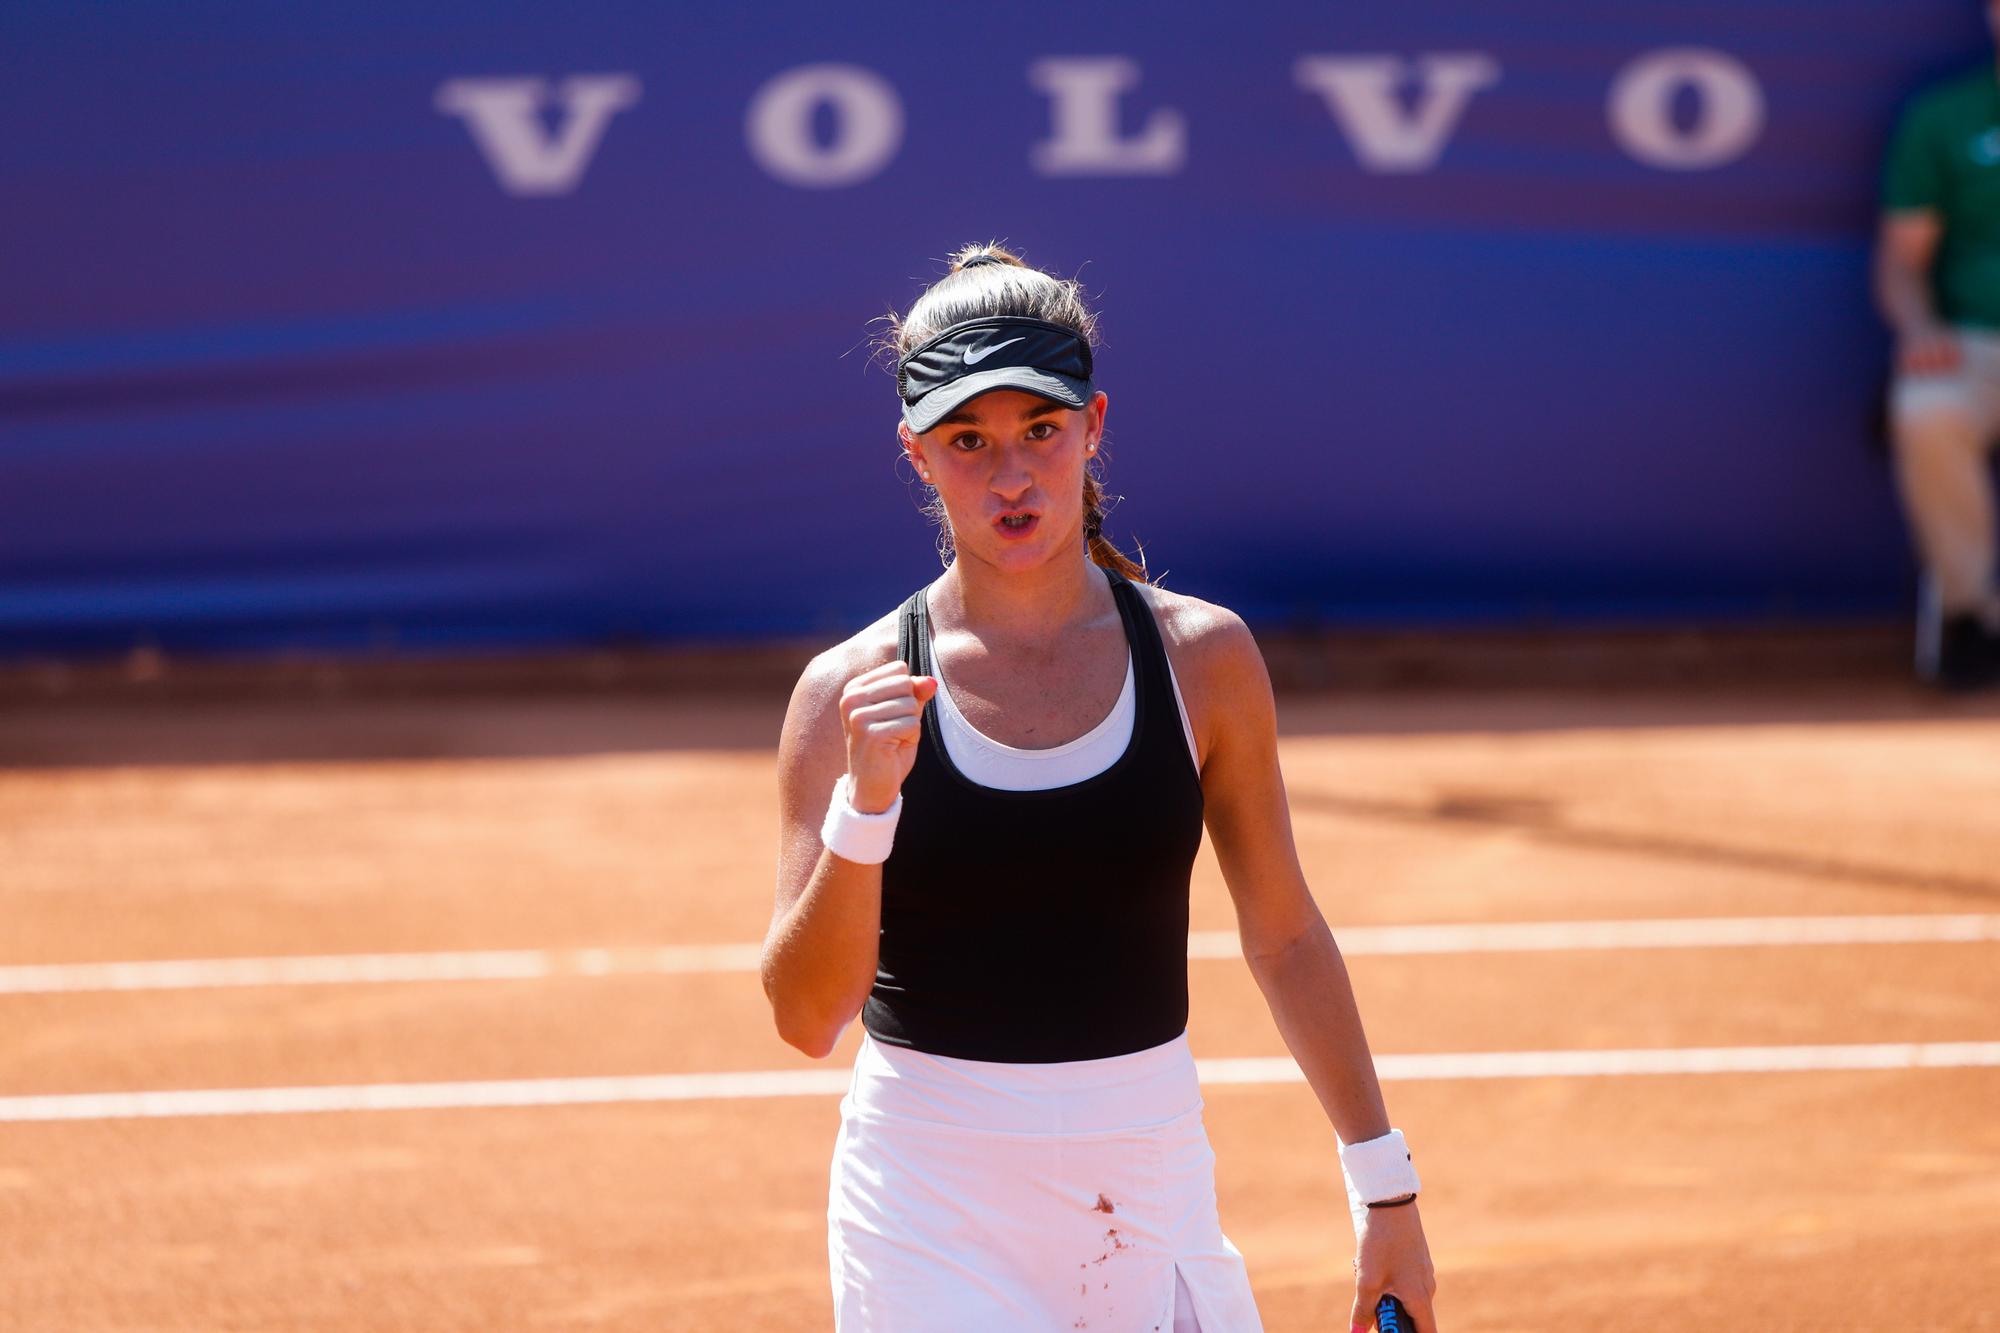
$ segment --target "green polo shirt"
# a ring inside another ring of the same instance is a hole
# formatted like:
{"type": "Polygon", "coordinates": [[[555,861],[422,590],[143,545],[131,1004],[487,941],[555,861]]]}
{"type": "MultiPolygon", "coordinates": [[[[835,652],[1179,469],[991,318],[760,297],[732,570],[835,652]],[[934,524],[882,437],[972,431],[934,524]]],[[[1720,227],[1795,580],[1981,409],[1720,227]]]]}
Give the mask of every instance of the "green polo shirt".
{"type": "Polygon", "coordinates": [[[1941,213],[1946,227],[1932,276],[1939,316],[1951,323],[2000,329],[2000,78],[1990,64],[1977,73],[1947,81],[1922,92],[1908,105],[1895,131],[1886,164],[1883,207],[1890,211],[1929,209],[1941,213]]]}

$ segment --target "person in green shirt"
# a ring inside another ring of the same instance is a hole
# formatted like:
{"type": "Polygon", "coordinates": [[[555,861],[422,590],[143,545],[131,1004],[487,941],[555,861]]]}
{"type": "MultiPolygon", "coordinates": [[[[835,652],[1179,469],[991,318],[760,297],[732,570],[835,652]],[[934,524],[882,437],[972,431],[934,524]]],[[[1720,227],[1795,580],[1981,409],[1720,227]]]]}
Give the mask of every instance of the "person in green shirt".
{"type": "MultiPolygon", "coordinates": [[[[1924,644],[1922,670],[1935,684],[1956,689],[2000,682],[2000,592],[1996,592],[1995,490],[1987,458],[2000,434],[2000,68],[1989,62],[1977,71],[1924,89],[1905,107],[1888,152],[1874,278],[1876,299],[1897,340],[1890,418],[1899,488],[1926,571],[1935,635],[1924,644]]],[[[2000,0],[1988,0],[1989,23],[2000,33],[2000,0]]]]}

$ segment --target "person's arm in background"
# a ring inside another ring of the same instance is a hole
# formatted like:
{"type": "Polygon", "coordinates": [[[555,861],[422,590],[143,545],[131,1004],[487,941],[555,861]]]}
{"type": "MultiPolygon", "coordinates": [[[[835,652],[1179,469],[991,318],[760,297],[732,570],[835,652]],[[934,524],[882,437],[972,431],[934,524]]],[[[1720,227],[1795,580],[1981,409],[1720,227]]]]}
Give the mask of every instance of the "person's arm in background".
{"type": "Polygon", "coordinates": [[[1873,284],[1877,306],[1896,337],[1896,366],[1900,372],[1920,374],[1947,371],[1958,365],[1959,348],[1949,325],[1939,316],[1933,293],[1932,272],[1945,231],[1946,174],[1928,100],[1920,98],[1903,113],[1892,138],[1883,177],[1883,206],[1874,261],[1873,284]]]}
{"type": "Polygon", "coordinates": [[[1932,294],[1931,272],[1944,231],[1944,217],[1934,209],[1905,209],[1885,212],[1880,223],[1874,268],[1874,288],[1878,307],[1896,336],[1898,370],[1911,374],[1935,373],[1955,369],[1959,359],[1958,344],[1950,328],[1938,316],[1932,294]]]}

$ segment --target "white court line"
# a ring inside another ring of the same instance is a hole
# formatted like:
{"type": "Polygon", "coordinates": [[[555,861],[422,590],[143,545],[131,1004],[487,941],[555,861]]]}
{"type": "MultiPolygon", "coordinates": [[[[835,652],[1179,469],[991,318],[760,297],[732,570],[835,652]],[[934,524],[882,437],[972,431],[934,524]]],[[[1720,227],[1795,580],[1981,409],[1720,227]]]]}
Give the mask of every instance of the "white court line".
{"type": "MultiPolygon", "coordinates": [[[[752,943],[685,946],[294,956],[0,966],[0,995],[167,990],[196,988],[524,979],[582,976],[746,973],[757,970],[761,947],[752,943]]],[[[2000,915],[1909,914],[1888,916],[1740,917],[1338,927],[1334,932],[1347,956],[1752,946],[1986,942],[2000,940],[2000,915]]],[[[1239,957],[1238,937],[1231,931],[1192,932],[1188,955],[1203,960],[1239,957]]]]}
{"type": "MultiPolygon", "coordinates": [[[[2000,941],[2000,914],[1909,914],[1868,916],[1742,917],[1452,924],[1346,928],[1335,931],[1343,954],[1378,955],[1622,949],[1920,943],[1962,943],[2000,941]]],[[[1229,932],[1209,932],[1233,942],[1229,932]]]]}
{"type": "MultiPolygon", "coordinates": [[[[393,1110],[515,1107],[838,1095],[847,1091],[852,1073],[847,1069],[800,1070],[457,1082],[149,1091],[0,1097],[0,1123],[393,1110]]],[[[1496,1052],[1378,1056],[1375,1064],[1383,1081],[2000,1067],[2000,1041],[1897,1044],[1496,1052]]],[[[1198,1059],[1199,1076],[1207,1086],[1303,1083],[1303,1074],[1290,1057],[1198,1059]]]]}
{"type": "Polygon", "coordinates": [[[753,972],[758,968],[760,945],[726,945],[295,956],[0,966],[0,995],[299,985],[333,985],[399,982],[536,979],[563,976],[653,975],[753,972]]]}

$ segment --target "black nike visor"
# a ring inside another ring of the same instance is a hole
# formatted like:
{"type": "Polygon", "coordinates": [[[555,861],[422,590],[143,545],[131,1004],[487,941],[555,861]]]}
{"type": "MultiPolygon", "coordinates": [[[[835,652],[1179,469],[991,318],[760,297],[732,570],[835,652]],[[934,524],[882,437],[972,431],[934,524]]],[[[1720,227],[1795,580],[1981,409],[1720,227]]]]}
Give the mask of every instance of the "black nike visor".
{"type": "Polygon", "coordinates": [[[898,386],[905,421],[916,434],[927,432],[958,407],[978,395],[997,389],[1019,389],[1080,410],[1096,395],[1091,379],[1093,360],[1089,343],[1073,330],[1039,319],[1011,316],[987,316],[953,324],[907,353],[898,364],[898,386]]]}

